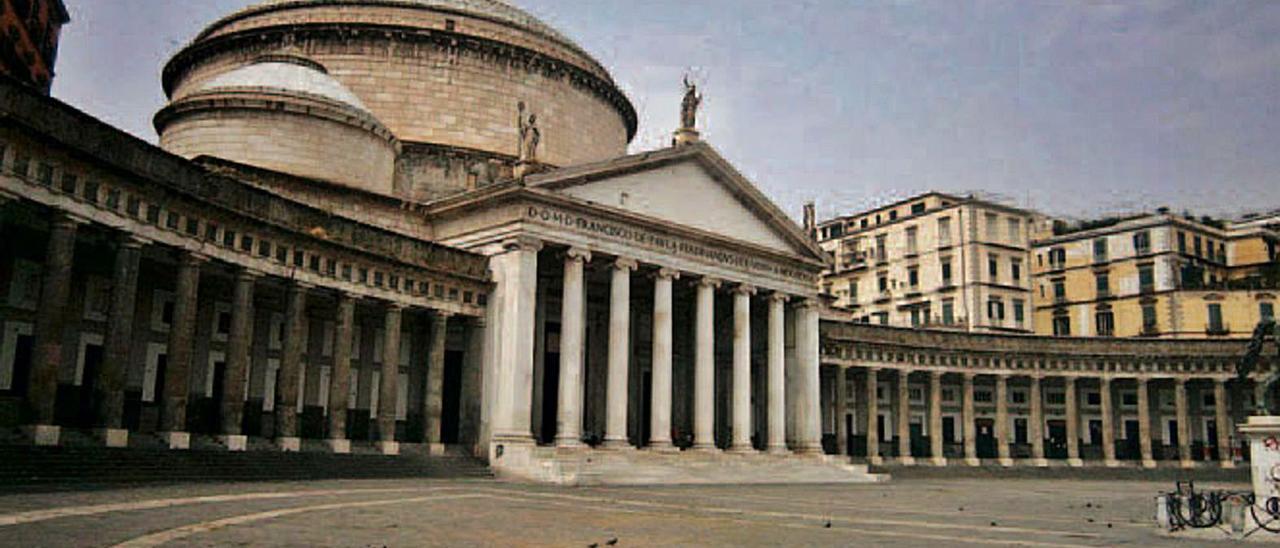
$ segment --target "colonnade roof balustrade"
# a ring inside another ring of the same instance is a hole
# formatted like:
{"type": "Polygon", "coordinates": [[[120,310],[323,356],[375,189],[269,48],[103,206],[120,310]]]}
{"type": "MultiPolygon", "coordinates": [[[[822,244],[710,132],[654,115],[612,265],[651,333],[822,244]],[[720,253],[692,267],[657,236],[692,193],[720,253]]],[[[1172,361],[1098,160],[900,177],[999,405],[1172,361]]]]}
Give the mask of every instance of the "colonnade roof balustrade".
{"type": "Polygon", "coordinates": [[[1234,377],[1236,364],[1247,349],[1248,340],[1171,340],[1051,337],[1024,335],[984,334],[940,330],[893,327],[854,323],[828,316],[823,318],[821,343],[822,363],[830,365],[919,369],[961,373],[1064,376],[1165,377],[1195,376],[1222,378],[1234,377]]]}

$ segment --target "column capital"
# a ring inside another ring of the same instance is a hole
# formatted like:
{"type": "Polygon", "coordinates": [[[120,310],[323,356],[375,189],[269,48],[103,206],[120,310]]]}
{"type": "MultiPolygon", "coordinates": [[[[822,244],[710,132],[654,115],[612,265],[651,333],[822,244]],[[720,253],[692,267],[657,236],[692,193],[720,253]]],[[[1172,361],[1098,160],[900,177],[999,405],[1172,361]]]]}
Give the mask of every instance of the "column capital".
{"type": "Polygon", "coordinates": [[[638,269],[638,262],[634,259],[623,257],[619,257],[614,260],[613,268],[617,270],[624,270],[631,272],[638,269]]]}
{"type": "Polygon", "coordinates": [[[238,268],[235,274],[235,278],[239,281],[253,282],[264,276],[264,274],[255,270],[247,268],[238,268]]]}
{"type": "Polygon", "coordinates": [[[395,311],[396,312],[403,312],[409,306],[405,303],[394,301],[385,301],[385,307],[387,312],[395,311]]]}
{"type": "Polygon", "coordinates": [[[439,319],[448,319],[453,317],[457,314],[455,312],[437,309],[431,309],[430,312],[432,318],[439,319]]]}
{"type": "Polygon", "coordinates": [[[767,296],[770,302],[779,302],[784,304],[790,300],[790,296],[784,293],[778,292],[774,292],[767,296]]]}
{"type": "Polygon", "coordinates": [[[681,275],[680,271],[678,270],[667,268],[661,268],[654,273],[655,278],[671,280],[679,279],[681,275]]]}
{"type": "Polygon", "coordinates": [[[585,248],[574,246],[576,247],[570,247],[565,253],[566,261],[587,262],[591,261],[592,257],[591,251],[585,248]]]}
{"type": "Polygon", "coordinates": [[[146,245],[154,243],[151,239],[132,233],[123,232],[119,234],[117,241],[117,245],[123,248],[140,248],[146,245]]]}
{"type": "Polygon", "coordinates": [[[940,378],[947,372],[940,370],[930,370],[929,373],[932,379],[933,378],[940,378]]]}
{"type": "Polygon", "coordinates": [[[1186,384],[1189,379],[1188,378],[1179,376],[1180,377],[1174,377],[1173,379],[1177,385],[1182,386],[1186,384]]]}
{"type": "Polygon", "coordinates": [[[183,250],[179,250],[179,264],[183,266],[199,266],[209,261],[209,257],[199,253],[183,250]]]}
{"type": "Polygon", "coordinates": [[[969,381],[973,381],[977,376],[977,372],[967,371],[963,371],[962,374],[964,379],[969,381]]]}
{"type": "Polygon", "coordinates": [[[505,240],[501,244],[504,250],[508,252],[513,251],[529,251],[536,252],[541,251],[544,245],[543,241],[537,238],[521,235],[505,240]]]}
{"type": "Polygon", "coordinates": [[[289,291],[308,291],[316,288],[315,284],[294,279],[288,279],[286,283],[287,289],[289,291]]]}
{"type": "Polygon", "coordinates": [[[694,281],[695,285],[702,287],[709,287],[712,289],[717,289],[722,286],[722,281],[720,279],[708,276],[704,276],[694,281]]]}
{"type": "Polygon", "coordinates": [[[732,291],[736,294],[742,295],[751,296],[755,295],[757,291],[755,287],[749,284],[741,283],[734,287],[732,291]]]}
{"type": "Polygon", "coordinates": [[[68,212],[56,212],[50,220],[50,224],[51,228],[74,229],[83,224],[88,224],[87,220],[68,212]]]}
{"type": "Polygon", "coordinates": [[[803,298],[797,297],[794,307],[798,309],[809,309],[816,308],[820,305],[816,296],[814,297],[805,297],[803,298]]]}

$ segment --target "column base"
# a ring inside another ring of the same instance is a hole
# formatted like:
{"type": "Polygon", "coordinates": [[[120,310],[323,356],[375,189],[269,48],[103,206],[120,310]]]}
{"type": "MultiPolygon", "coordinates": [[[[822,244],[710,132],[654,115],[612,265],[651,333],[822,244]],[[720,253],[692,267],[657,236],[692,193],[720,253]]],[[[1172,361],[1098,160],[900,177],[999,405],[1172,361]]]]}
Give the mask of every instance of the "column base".
{"type": "Polygon", "coordinates": [[[1035,467],[1049,467],[1049,462],[1046,458],[1042,457],[1032,458],[1030,461],[1031,465],[1035,467]]]}
{"type": "Polygon", "coordinates": [[[1012,467],[1015,465],[1015,461],[1009,457],[1000,457],[998,460],[998,464],[1003,467],[1012,467]]]}
{"type": "Polygon", "coordinates": [[[679,452],[679,449],[673,445],[671,441],[667,440],[668,441],[652,441],[645,449],[650,451],[662,453],[672,453],[679,452]]]}
{"type": "Polygon", "coordinates": [[[1067,462],[1068,466],[1073,467],[1084,467],[1084,461],[1078,457],[1073,458],[1068,458],[1066,462],[1067,462]]]}
{"type": "Polygon", "coordinates": [[[1153,459],[1142,459],[1141,465],[1143,468],[1152,469],[1156,468],[1158,466],[1157,462],[1153,459]]]}
{"type": "Polygon", "coordinates": [[[716,453],[720,451],[714,444],[710,443],[695,443],[690,449],[690,451],[710,453],[716,453]]]}
{"type": "Polygon", "coordinates": [[[880,456],[868,456],[867,459],[869,465],[876,466],[880,466],[884,464],[884,458],[880,456]]]}
{"type": "Polygon", "coordinates": [[[757,451],[750,444],[738,445],[735,444],[729,448],[725,451],[729,453],[740,454],[754,453],[757,451]]]}
{"type": "Polygon", "coordinates": [[[1234,469],[1236,466],[1234,461],[1226,460],[1222,460],[1224,461],[1220,461],[1220,467],[1224,469],[1234,469]]]}
{"type": "Polygon", "coordinates": [[[807,445],[797,448],[794,452],[801,455],[823,455],[825,454],[821,445],[807,445]]]}
{"type": "Polygon", "coordinates": [[[559,437],[558,435],[554,442],[557,449],[580,449],[586,447],[586,444],[581,441],[578,436],[568,437],[559,437]]]}
{"type": "Polygon", "coordinates": [[[242,452],[247,450],[247,436],[243,435],[225,435],[220,436],[220,440],[226,447],[229,451],[236,452],[242,452]]]}
{"type": "Polygon", "coordinates": [[[46,425],[37,424],[24,426],[24,431],[32,440],[33,444],[37,446],[55,446],[59,445],[61,428],[55,425],[46,425]]]}
{"type": "Polygon", "coordinates": [[[906,466],[912,466],[916,465],[916,461],[914,457],[910,456],[901,456],[903,457],[898,457],[897,462],[898,464],[906,466]]]}
{"type": "Polygon", "coordinates": [[[779,444],[775,445],[772,445],[767,448],[766,453],[772,455],[777,455],[782,456],[789,455],[790,451],[785,444],[779,444]]]}
{"type": "Polygon", "coordinates": [[[1180,467],[1184,469],[1190,469],[1197,468],[1197,463],[1192,460],[1181,460],[1180,463],[1180,467]]]}
{"type": "Polygon", "coordinates": [[[188,450],[190,447],[190,433],[186,432],[164,432],[159,434],[160,438],[165,441],[169,449],[174,450],[188,450]]]}
{"type": "Polygon", "coordinates": [[[427,443],[423,445],[429,455],[444,455],[446,448],[445,444],[436,442],[437,443],[427,443]]]}
{"type": "Polygon", "coordinates": [[[281,451],[286,452],[299,452],[301,449],[301,439],[297,437],[282,437],[277,439],[277,444],[281,451]]]}
{"type": "Polygon", "coordinates": [[[104,441],[106,447],[111,448],[123,448],[128,447],[129,431],[124,429],[103,428],[96,430],[96,434],[104,441]]]}
{"type": "Polygon", "coordinates": [[[948,459],[944,457],[932,457],[930,460],[931,464],[938,467],[945,467],[948,463],[948,459]]]}
{"type": "Polygon", "coordinates": [[[330,439],[326,442],[333,454],[349,454],[351,451],[351,445],[350,440],[344,439],[330,439]]]}
{"type": "Polygon", "coordinates": [[[382,455],[392,456],[399,455],[400,451],[399,443],[394,441],[382,441],[377,444],[382,455]]]}
{"type": "Polygon", "coordinates": [[[1112,459],[1104,459],[1104,466],[1110,468],[1116,468],[1121,466],[1120,460],[1112,459]]]}
{"type": "Polygon", "coordinates": [[[981,460],[976,457],[966,457],[964,460],[966,465],[975,467],[981,466],[981,460]]]}

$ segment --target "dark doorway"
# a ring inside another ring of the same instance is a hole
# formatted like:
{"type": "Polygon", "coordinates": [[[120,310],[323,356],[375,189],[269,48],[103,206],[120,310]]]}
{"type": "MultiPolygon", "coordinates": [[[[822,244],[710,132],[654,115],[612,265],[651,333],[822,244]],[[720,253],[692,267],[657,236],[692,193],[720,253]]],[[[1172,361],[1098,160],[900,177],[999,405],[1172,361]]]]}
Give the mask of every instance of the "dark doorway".
{"type": "Polygon", "coordinates": [[[1066,434],[1066,425],[1065,420],[1047,420],[1048,433],[1048,437],[1045,449],[1046,457],[1049,458],[1062,459],[1067,457],[1067,446],[1068,442],[1066,434]]]}
{"type": "Polygon", "coordinates": [[[928,454],[929,450],[929,440],[923,435],[921,423],[909,423],[910,445],[911,456],[924,456],[928,454]]]}
{"type": "Polygon", "coordinates": [[[95,410],[97,398],[97,387],[104,355],[104,347],[100,345],[91,344],[84,346],[84,361],[82,371],[76,422],[80,428],[91,428],[95,426],[95,410]]]}
{"type": "Polygon", "coordinates": [[[1089,438],[1091,445],[1101,446],[1102,442],[1102,424],[1101,420],[1091,420],[1088,422],[1089,438]]]}
{"type": "Polygon", "coordinates": [[[206,432],[210,434],[217,434],[221,433],[221,405],[224,400],[225,382],[225,373],[226,365],[225,361],[218,361],[213,364],[212,389],[212,395],[205,410],[206,415],[205,424],[206,432]]]}
{"type": "Polygon", "coordinates": [[[849,456],[854,454],[854,438],[853,434],[854,430],[854,416],[851,414],[845,414],[844,417],[845,426],[844,431],[846,435],[846,448],[845,455],[849,456]]]}
{"type": "Polygon", "coordinates": [[[944,416],[942,419],[942,432],[944,443],[953,444],[957,442],[955,423],[954,417],[944,416]]]}
{"type": "Polygon", "coordinates": [[[976,441],[976,448],[979,458],[996,458],[997,454],[996,441],[994,433],[994,419],[975,419],[975,423],[977,434],[976,441]]]}
{"type": "Polygon", "coordinates": [[[1139,459],[1141,454],[1140,449],[1140,442],[1141,438],[1138,420],[1134,420],[1124,420],[1125,443],[1122,445],[1125,452],[1124,456],[1118,457],[1121,458],[1135,460],[1139,459]]]}
{"type": "Polygon", "coordinates": [[[450,444],[458,444],[461,396],[463,352],[458,351],[445,351],[444,368],[441,421],[441,443],[450,444]]]}
{"type": "Polygon", "coordinates": [[[1221,459],[1219,451],[1222,449],[1218,445],[1217,425],[1215,421],[1208,421],[1206,424],[1206,438],[1205,442],[1206,448],[1206,460],[1217,460],[1221,459]]]}
{"type": "Polygon", "coordinates": [[[542,411],[541,439],[537,441],[542,444],[549,444],[555,442],[558,402],[559,363],[560,359],[558,352],[554,353],[548,352],[545,356],[543,372],[542,411]]]}
{"type": "Polygon", "coordinates": [[[1024,418],[1016,418],[1014,421],[1014,443],[1016,444],[1023,445],[1028,443],[1028,421],[1024,418]]]}
{"type": "Polygon", "coordinates": [[[643,447],[648,445],[652,433],[651,428],[652,384],[652,375],[651,371],[645,371],[642,376],[642,392],[640,404],[639,430],[640,434],[640,446],[643,447]]]}
{"type": "Polygon", "coordinates": [[[29,335],[19,335],[16,342],[13,369],[10,387],[10,393],[15,396],[24,396],[28,391],[29,375],[32,357],[33,343],[33,337],[29,335]]]}

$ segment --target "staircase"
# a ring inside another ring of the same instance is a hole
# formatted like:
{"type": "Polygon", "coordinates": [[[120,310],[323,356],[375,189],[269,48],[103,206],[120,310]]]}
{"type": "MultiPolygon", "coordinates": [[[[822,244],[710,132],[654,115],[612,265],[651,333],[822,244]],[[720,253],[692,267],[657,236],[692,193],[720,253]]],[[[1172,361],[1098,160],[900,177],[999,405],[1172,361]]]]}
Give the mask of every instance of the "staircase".
{"type": "Polygon", "coordinates": [[[284,453],[277,450],[236,452],[197,449],[185,451],[136,447],[124,448],[93,447],[77,444],[72,446],[38,447],[27,445],[0,445],[0,492],[50,488],[77,488],[94,486],[151,483],[176,483],[222,481],[288,481],[346,479],[434,478],[491,478],[492,474],[486,465],[470,456],[455,454],[432,456],[411,453],[398,456],[367,454],[340,455],[323,452],[284,453]]]}

